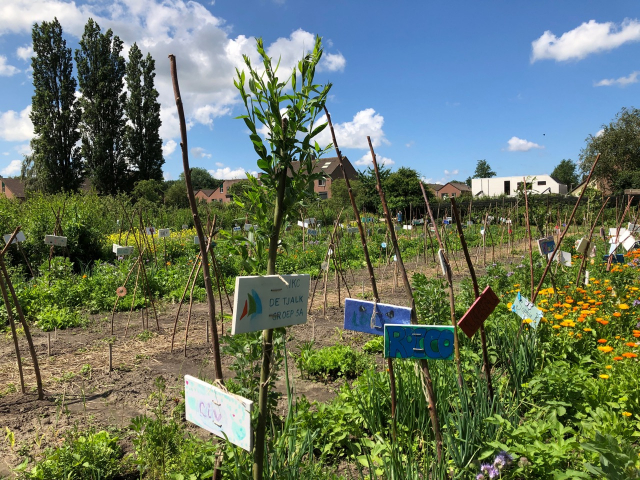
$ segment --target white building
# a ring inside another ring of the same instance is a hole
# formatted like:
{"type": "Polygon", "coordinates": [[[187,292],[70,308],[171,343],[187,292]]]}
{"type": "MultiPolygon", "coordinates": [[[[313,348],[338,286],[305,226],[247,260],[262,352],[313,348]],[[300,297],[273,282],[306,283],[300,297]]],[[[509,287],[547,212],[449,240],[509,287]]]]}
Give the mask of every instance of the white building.
{"type": "MultiPolygon", "coordinates": [[[[501,195],[512,196],[516,196],[519,188],[521,189],[524,176],[512,176],[510,177],[498,177],[477,179],[477,178],[472,179],[472,194],[474,197],[485,196],[497,196],[501,195]]],[[[537,175],[533,176],[526,176],[527,187],[530,194],[567,194],[567,186],[556,181],[549,175],[537,175]]]]}

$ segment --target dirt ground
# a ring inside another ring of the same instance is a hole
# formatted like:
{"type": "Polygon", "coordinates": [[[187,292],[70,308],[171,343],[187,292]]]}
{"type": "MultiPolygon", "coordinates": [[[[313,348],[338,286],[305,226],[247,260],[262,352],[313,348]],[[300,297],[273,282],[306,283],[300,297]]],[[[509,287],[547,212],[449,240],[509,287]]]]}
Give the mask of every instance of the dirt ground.
{"type": "MultiPolygon", "coordinates": [[[[37,399],[32,363],[24,336],[20,342],[27,394],[22,394],[11,334],[0,337],[0,430],[0,477],[8,476],[21,459],[18,452],[29,452],[32,456],[48,446],[61,444],[65,430],[78,426],[83,429],[91,425],[101,429],[109,427],[125,428],[136,415],[148,413],[147,400],[155,389],[154,382],[159,375],[165,379],[169,395],[179,400],[185,374],[214,378],[213,359],[206,341],[207,304],[194,304],[185,356],[184,335],[188,306],[183,306],[178,323],[174,351],[171,353],[171,338],[178,305],[159,303],[158,307],[159,332],[152,311],[148,312],[149,333],[143,333],[141,312],[134,312],[125,337],[129,313],[117,313],[114,319],[115,335],[111,336],[111,313],[92,315],[89,327],[70,329],[51,334],[50,355],[48,355],[48,335],[34,327],[32,332],[44,385],[45,400],[37,399]],[[113,371],[108,371],[109,339],[113,339],[113,371]],[[13,433],[15,440],[13,449],[5,435],[13,433]]],[[[358,348],[372,338],[363,334],[342,330],[344,297],[348,295],[343,283],[340,287],[340,303],[334,278],[332,273],[327,286],[327,310],[324,316],[322,281],[318,282],[311,313],[306,324],[292,327],[288,330],[293,339],[288,344],[289,351],[296,352],[300,343],[314,339],[317,348],[344,341],[358,348]]],[[[302,378],[294,363],[289,361],[290,376],[296,395],[304,395],[310,400],[326,401],[331,399],[342,384],[341,380],[325,383],[302,378]]],[[[376,269],[381,302],[409,306],[400,277],[396,288],[393,284],[394,265],[376,269]]],[[[344,273],[352,297],[371,296],[367,270],[344,273]]],[[[433,277],[440,268],[431,260],[426,265],[422,259],[406,262],[410,277],[416,271],[433,277]]],[[[456,282],[469,274],[461,255],[452,265],[456,282]]],[[[234,375],[229,369],[232,359],[222,357],[224,379],[234,375]]],[[[285,394],[285,384],[282,378],[276,386],[279,391],[285,394]]],[[[522,256],[498,260],[521,263],[522,256]]],[[[189,426],[191,430],[201,435],[209,434],[194,426],[189,426]]],[[[278,408],[284,413],[286,397],[278,408]]],[[[225,335],[230,327],[228,320],[224,325],[225,335]]],[[[491,263],[491,253],[487,251],[487,261],[491,263]]],[[[125,440],[123,445],[126,451],[130,447],[125,440]]],[[[218,322],[219,335],[224,334],[218,322]]],[[[225,299],[225,312],[230,312],[225,299]]]]}

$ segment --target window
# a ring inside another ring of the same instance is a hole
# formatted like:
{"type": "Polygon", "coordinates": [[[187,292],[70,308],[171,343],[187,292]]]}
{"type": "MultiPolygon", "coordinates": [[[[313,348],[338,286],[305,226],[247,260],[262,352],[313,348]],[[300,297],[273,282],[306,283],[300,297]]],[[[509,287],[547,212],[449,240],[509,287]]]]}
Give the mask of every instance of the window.
{"type": "Polygon", "coordinates": [[[224,193],[224,185],[223,183],[220,187],[220,193],[224,193]]]}
{"type": "Polygon", "coordinates": [[[320,199],[325,200],[328,198],[328,193],[326,192],[319,192],[319,194],[318,194],[320,199]]]}
{"type": "Polygon", "coordinates": [[[510,181],[508,180],[506,181],[504,181],[504,192],[506,195],[510,195],[511,194],[510,189],[510,181]]]}
{"type": "Polygon", "coordinates": [[[456,194],[455,193],[451,193],[451,197],[454,198],[456,197],[456,194]]]}
{"type": "Polygon", "coordinates": [[[542,186],[546,185],[546,181],[538,181],[537,184],[538,186],[542,186]]]}
{"type": "Polygon", "coordinates": [[[323,187],[326,186],[326,179],[322,178],[324,179],[319,179],[318,181],[318,185],[319,187],[323,187]]]}

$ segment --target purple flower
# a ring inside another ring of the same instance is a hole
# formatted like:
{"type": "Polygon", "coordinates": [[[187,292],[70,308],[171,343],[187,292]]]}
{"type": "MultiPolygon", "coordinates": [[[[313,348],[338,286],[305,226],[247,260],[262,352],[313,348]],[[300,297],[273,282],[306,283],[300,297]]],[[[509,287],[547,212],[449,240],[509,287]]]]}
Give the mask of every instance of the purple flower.
{"type": "Polygon", "coordinates": [[[508,272],[507,274],[507,278],[513,275],[515,273],[513,272],[508,272]]]}
{"type": "Polygon", "coordinates": [[[485,480],[485,478],[486,478],[484,474],[480,473],[476,476],[476,480],[485,480]]]}
{"type": "Polygon", "coordinates": [[[500,474],[499,470],[495,467],[492,465],[491,465],[488,470],[489,479],[493,479],[498,477],[500,474]]]}
{"type": "MultiPolygon", "coordinates": [[[[634,299],[633,306],[637,306],[640,305],[640,300],[636,299],[635,301],[634,299]]],[[[640,323],[637,324],[640,325],[640,323]]],[[[638,328],[640,328],[639,326],[638,328]]]]}
{"type": "Polygon", "coordinates": [[[640,329],[640,322],[639,322],[636,324],[636,328],[639,329],[640,329]]]}
{"type": "Polygon", "coordinates": [[[494,462],[494,466],[498,468],[500,470],[506,466],[508,466],[512,463],[513,459],[513,458],[509,453],[505,451],[502,451],[495,457],[494,462]]]}
{"type": "Polygon", "coordinates": [[[482,473],[488,474],[490,468],[492,468],[492,465],[490,464],[481,464],[481,465],[480,469],[482,473]]]}

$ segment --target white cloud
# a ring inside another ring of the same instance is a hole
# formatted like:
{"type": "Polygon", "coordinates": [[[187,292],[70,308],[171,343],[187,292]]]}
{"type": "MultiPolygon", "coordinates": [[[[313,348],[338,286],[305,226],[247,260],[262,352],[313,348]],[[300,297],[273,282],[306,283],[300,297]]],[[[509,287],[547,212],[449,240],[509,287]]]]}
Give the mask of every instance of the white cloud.
{"type": "Polygon", "coordinates": [[[457,175],[459,172],[459,170],[457,169],[452,170],[454,171],[450,171],[445,169],[444,172],[444,174],[448,176],[453,175],[457,175]]]}
{"type": "Polygon", "coordinates": [[[13,148],[20,154],[21,156],[29,155],[33,152],[29,143],[25,144],[19,145],[13,148]]]}
{"type": "Polygon", "coordinates": [[[197,158],[211,158],[212,156],[211,154],[207,153],[206,152],[204,148],[200,147],[193,147],[195,148],[191,148],[190,153],[192,157],[197,158]]]}
{"type": "Polygon", "coordinates": [[[163,156],[166,157],[172,154],[175,150],[177,146],[177,143],[173,140],[169,140],[164,143],[162,148],[163,152],[163,156]]]}
{"type": "Polygon", "coordinates": [[[12,76],[20,72],[21,71],[17,68],[11,65],[7,64],[7,60],[6,56],[4,56],[0,55],[0,76],[12,76]]]}
{"type": "Polygon", "coordinates": [[[163,177],[165,181],[171,180],[173,179],[173,175],[169,172],[163,172],[163,177]]]}
{"type": "MultiPolygon", "coordinates": [[[[372,145],[376,148],[383,143],[388,145],[390,143],[386,138],[382,127],[384,123],[384,117],[378,113],[372,108],[368,108],[357,113],[351,122],[337,123],[334,122],[334,128],[337,141],[340,149],[349,148],[368,149],[367,135],[371,137],[372,145]]],[[[322,146],[332,143],[330,130],[328,127],[314,139],[322,146]]],[[[318,121],[318,124],[326,122],[326,116],[323,115],[318,121]]],[[[332,121],[335,121],[335,117],[332,117],[332,121]]]]}
{"type": "MultiPolygon", "coordinates": [[[[114,0],[106,6],[106,2],[91,2],[81,5],[69,0],[6,0],[0,3],[0,36],[9,33],[30,34],[33,23],[58,18],[66,34],[79,38],[89,17],[93,17],[103,30],[110,28],[124,41],[126,53],[135,40],[144,53],[149,52],[156,60],[156,87],[160,95],[162,125],[160,133],[164,140],[179,138],[179,127],[167,55],[175,54],[183,104],[189,127],[200,123],[211,127],[215,118],[228,114],[240,100],[233,83],[236,68],[243,70],[245,66],[242,55],[247,54],[255,67],[260,67],[254,38],[241,35],[231,37],[231,30],[221,18],[215,16],[202,4],[195,1],[173,0],[114,0]]],[[[313,47],[315,36],[303,30],[296,30],[288,37],[279,39],[265,47],[270,55],[282,58],[278,74],[282,78],[290,72],[305,51],[313,47]]],[[[338,71],[344,68],[346,61],[341,54],[325,51],[319,69],[338,71]]],[[[26,50],[19,50],[26,56],[26,50]]]]}
{"type": "Polygon", "coordinates": [[[603,86],[615,86],[624,87],[628,85],[633,84],[638,82],[638,76],[640,73],[640,71],[635,71],[625,77],[620,77],[616,79],[604,79],[594,84],[594,86],[598,87],[603,86]]]}
{"type": "Polygon", "coordinates": [[[640,41],[640,21],[633,19],[626,19],[618,26],[614,22],[598,23],[594,20],[584,23],[572,30],[564,33],[559,38],[550,31],[545,31],[542,36],[532,42],[532,48],[531,63],[539,60],[550,59],[558,61],[579,60],[591,54],[614,49],[628,42],[640,41]]]}
{"type": "Polygon", "coordinates": [[[533,149],[541,149],[545,147],[532,142],[513,136],[508,142],[508,146],[507,151],[520,151],[524,152],[533,149]]]}
{"type": "Polygon", "coordinates": [[[31,105],[29,105],[19,113],[12,110],[0,113],[0,138],[6,141],[23,141],[30,140],[33,136],[33,126],[29,117],[31,110],[31,105]]]}
{"type": "Polygon", "coordinates": [[[7,167],[6,167],[2,170],[0,172],[3,176],[13,176],[19,174],[21,169],[21,164],[22,164],[21,160],[12,160],[7,167]]]}
{"type": "MultiPolygon", "coordinates": [[[[209,170],[209,172],[214,178],[226,180],[231,179],[242,179],[246,178],[246,174],[247,172],[244,168],[240,167],[236,169],[232,169],[229,167],[224,167],[213,170],[209,170]]],[[[257,172],[249,172],[256,177],[257,172]]]]}
{"type": "Polygon", "coordinates": [[[220,162],[216,162],[215,165],[218,167],[224,167],[224,164],[220,162]]]}
{"type": "MultiPolygon", "coordinates": [[[[354,162],[356,166],[373,166],[372,158],[370,152],[365,153],[360,159],[354,162]]],[[[395,164],[395,161],[386,157],[381,156],[376,154],[376,160],[379,166],[383,165],[388,166],[395,164]]]]}
{"type": "Polygon", "coordinates": [[[600,129],[597,133],[596,131],[595,137],[599,137],[604,133],[604,129],[600,129]]]}
{"type": "Polygon", "coordinates": [[[404,145],[408,148],[411,148],[415,143],[413,140],[409,142],[404,145]]]}
{"type": "Polygon", "coordinates": [[[421,180],[423,183],[430,184],[440,184],[442,185],[446,183],[448,181],[444,178],[437,180],[434,179],[430,177],[429,178],[423,177],[422,176],[421,180]]]}
{"type": "Polygon", "coordinates": [[[25,45],[25,46],[17,48],[16,55],[21,59],[25,61],[30,61],[32,56],[33,56],[34,52],[32,45],[25,45]]]}

